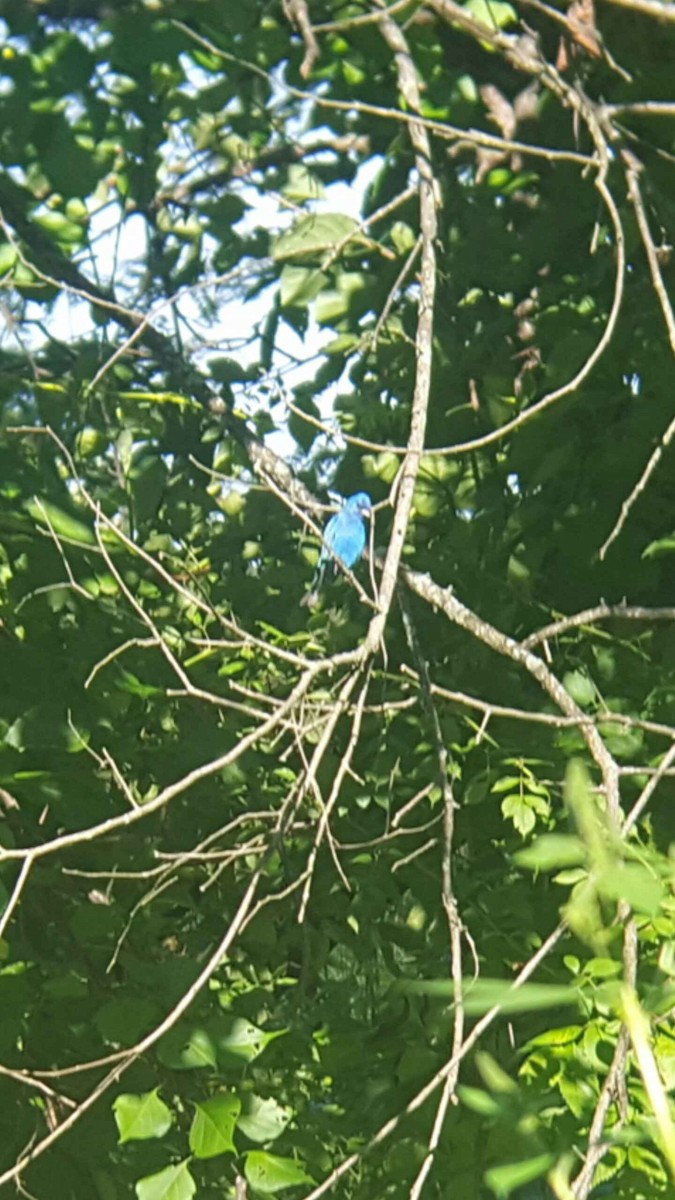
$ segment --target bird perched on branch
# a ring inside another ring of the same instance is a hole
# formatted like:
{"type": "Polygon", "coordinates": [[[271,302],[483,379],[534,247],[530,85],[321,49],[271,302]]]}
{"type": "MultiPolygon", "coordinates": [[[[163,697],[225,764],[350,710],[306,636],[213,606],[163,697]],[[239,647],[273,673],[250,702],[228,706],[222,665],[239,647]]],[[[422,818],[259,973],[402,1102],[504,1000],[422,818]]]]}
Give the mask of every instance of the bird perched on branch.
{"type": "Polygon", "coordinates": [[[372,510],[372,501],[366,492],[358,492],[347,499],[340,510],[330,518],[323,532],[323,543],[315,576],[309,591],[302,602],[305,606],[312,607],[316,604],[327,570],[331,569],[333,576],[338,572],[338,561],[348,569],[354,567],[364,552],[367,538],[364,520],[370,517],[372,510]]]}

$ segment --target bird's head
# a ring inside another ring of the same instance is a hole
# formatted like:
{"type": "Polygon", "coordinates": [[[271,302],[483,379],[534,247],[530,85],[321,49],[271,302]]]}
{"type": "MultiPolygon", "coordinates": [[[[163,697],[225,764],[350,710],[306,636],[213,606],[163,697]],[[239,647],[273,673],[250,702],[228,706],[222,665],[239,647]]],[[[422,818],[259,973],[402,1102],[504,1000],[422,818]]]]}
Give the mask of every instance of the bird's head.
{"type": "Polygon", "coordinates": [[[364,492],[359,492],[349,497],[345,504],[346,508],[362,517],[369,517],[372,512],[372,501],[368,494],[364,492]]]}

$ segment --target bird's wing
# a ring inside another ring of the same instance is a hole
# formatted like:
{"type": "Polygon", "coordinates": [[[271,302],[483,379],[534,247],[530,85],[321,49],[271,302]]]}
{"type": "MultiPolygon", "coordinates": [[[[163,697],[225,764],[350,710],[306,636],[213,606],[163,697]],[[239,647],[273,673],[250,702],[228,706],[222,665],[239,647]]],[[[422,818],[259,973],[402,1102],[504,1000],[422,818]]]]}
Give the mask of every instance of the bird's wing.
{"type": "Polygon", "coordinates": [[[352,512],[345,511],[339,515],[340,519],[332,541],[332,548],[335,554],[346,567],[350,568],[354,566],[362,554],[365,547],[366,538],[364,525],[360,516],[352,512]]]}
{"type": "Polygon", "coordinates": [[[336,547],[336,542],[340,540],[340,523],[345,514],[342,510],[330,518],[323,531],[323,542],[320,555],[319,563],[325,563],[333,558],[333,552],[336,547]]]}

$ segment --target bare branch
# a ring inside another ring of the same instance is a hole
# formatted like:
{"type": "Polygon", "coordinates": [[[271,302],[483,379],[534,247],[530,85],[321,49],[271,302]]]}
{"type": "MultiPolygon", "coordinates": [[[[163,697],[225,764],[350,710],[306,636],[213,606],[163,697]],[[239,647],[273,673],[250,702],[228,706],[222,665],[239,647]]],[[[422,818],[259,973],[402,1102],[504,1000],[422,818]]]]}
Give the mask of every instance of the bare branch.
{"type": "Polygon", "coordinates": [[[305,55],[299,71],[303,78],[307,78],[311,73],[313,65],[320,56],[320,52],[318,44],[308,11],[307,0],[281,0],[286,18],[299,29],[305,43],[305,55]]]}
{"type": "Polygon", "coordinates": [[[561,683],[540,658],[472,612],[455,597],[450,589],[442,589],[427,575],[405,569],[404,578],[409,587],[434,607],[441,610],[447,617],[500,654],[506,656],[529,672],[565,715],[578,721],[580,730],[590,753],[601,773],[606,791],[609,813],[616,824],[619,817],[619,783],[618,766],[592,722],[588,721],[585,715],[561,683]]]}
{"type": "Polygon", "coordinates": [[[399,588],[398,594],[407,640],[418,668],[423,701],[431,726],[437,762],[439,781],[443,803],[443,848],[441,878],[441,896],[449,931],[454,1010],[452,1056],[457,1063],[445,1078],[428,1144],[427,1153],[418,1171],[410,1192],[410,1200],[419,1200],[437,1151],[450,1101],[455,1099],[460,1063],[459,1055],[464,1035],[465,1014],[463,996],[462,943],[463,929],[454,892],[452,874],[452,859],[455,823],[455,802],[447,747],[433,698],[427,662],[423,656],[413,618],[403,589],[399,588]]]}
{"type": "MultiPolygon", "coordinates": [[[[586,1200],[592,1189],[596,1169],[609,1147],[607,1141],[603,1141],[602,1136],[605,1123],[611,1104],[618,1092],[625,1075],[629,1040],[627,1028],[623,1025],[618,1037],[612,1061],[594,1111],[588,1136],[588,1149],[585,1156],[584,1164],[572,1184],[572,1194],[576,1200],[586,1200]]],[[[624,934],[623,958],[624,964],[624,982],[631,987],[635,986],[637,970],[637,933],[634,920],[630,917],[626,923],[624,934]]]]}
{"type": "MultiPolygon", "coordinates": [[[[364,653],[373,654],[381,641],[394,595],[401,556],[411,513],[414,489],[425,441],[426,425],[431,385],[435,295],[436,291],[436,263],[437,209],[440,193],[433,173],[430,140],[426,129],[415,115],[408,118],[408,131],[414,151],[419,190],[421,251],[420,286],[416,340],[416,373],[407,449],[398,480],[398,491],[391,535],[385,558],[379,590],[379,611],[372,619],[364,646],[364,653]]],[[[404,34],[387,11],[383,0],[374,0],[382,15],[378,25],[384,40],[394,55],[399,89],[411,113],[419,115],[422,105],[416,70],[404,34]]]]}
{"type": "Polygon", "coordinates": [[[675,7],[670,0],[605,0],[607,3],[652,17],[658,21],[667,22],[675,22],[675,7]]]}
{"type": "Polygon", "coordinates": [[[26,885],[31,870],[34,864],[34,858],[29,854],[24,858],[14,886],[0,918],[0,938],[4,937],[5,932],[26,885]]]}
{"type": "Polygon", "coordinates": [[[675,758],[675,739],[670,748],[664,755],[657,769],[645,785],[641,793],[623,822],[622,834],[624,838],[634,826],[649,802],[660,781],[668,772],[675,758]]]}
{"type": "Polygon", "coordinates": [[[652,621],[675,620],[675,608],[664,607],[652,608],[637,606],[600,604],[568,617],[564,617],[527,636],[521,643],[524,648],[530,649],[571,629],[589,626],[598,621],[616,618],[620,619],[652,621]]]}
{"type": "Polygon", "coordinates": [[[351,734],[334,780],[328,800],[323,804],[316,780],[316,774],[337,724],[338,719],[344,710],[357,682],[357,675],[346,680],[336,700],[333,711],[325,726],[322,736],[316,747],[307,771],[305,785],[311,785],[315,795],[321,804],[321,815],[316,830],[313,845],[308,858],[306,882],[303,889],[297,923],[302,924],[305,919],[315,865],[319,849],[324,836],[328,830],[331,813],[339,798],[341,787],[357,745],[368,687],[368,675],[363,683],[357,702],[352,722],[351,734]]]}
{"type": "MultiPolygon", "coordinates": [[[[432,694],[461,705],[478,710],[485,715],[480,729],[483,734],[492,717],[496,717],[546,725],[559,729],[564,728],[577,728],[587,725],[599,725],[616,724],[623,728],[635,728],[671,739],[675,739],[675,727],[634,717],[608,710],[592,713],[583,713],[580,717],[560,715],[536,710],[525,710],[499,704],[431,683],[432,694]]],[[[416,674],[406,664],[402,664],[401,672],[417,680],[416,674]]],[[[625,768],[619,768],[620,773],[631,771],[649,773],[649,768],[625,768]]]]}

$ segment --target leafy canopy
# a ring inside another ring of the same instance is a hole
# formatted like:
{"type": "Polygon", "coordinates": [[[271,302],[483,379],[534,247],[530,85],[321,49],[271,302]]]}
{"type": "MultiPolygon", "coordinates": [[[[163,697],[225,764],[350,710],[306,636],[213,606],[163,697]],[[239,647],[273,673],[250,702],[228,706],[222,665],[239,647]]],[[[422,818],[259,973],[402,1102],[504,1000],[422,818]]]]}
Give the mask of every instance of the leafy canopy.
{"type": "Polygon", "coordinates": [[[191,1197],[493,1198],[673,1197],[675,1193],[672,798],[675,705],[673,419],[673,6],[663,0],[576,0],[570,7],[492,0],[344,3],[333,0],[5,0],[0,57],[0,414],[0,1182],[45,1200],[187,1200],[191,1197]],[[366,489],[376,503],[372,561],[330,585],[316,609],[302,608],[331,500],[366,489]]]}

